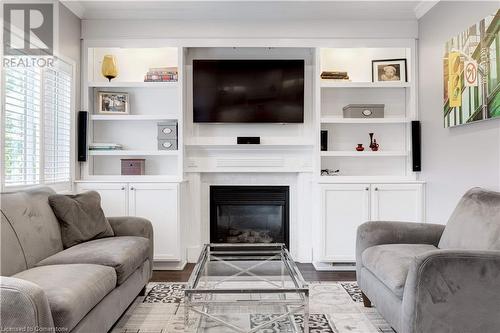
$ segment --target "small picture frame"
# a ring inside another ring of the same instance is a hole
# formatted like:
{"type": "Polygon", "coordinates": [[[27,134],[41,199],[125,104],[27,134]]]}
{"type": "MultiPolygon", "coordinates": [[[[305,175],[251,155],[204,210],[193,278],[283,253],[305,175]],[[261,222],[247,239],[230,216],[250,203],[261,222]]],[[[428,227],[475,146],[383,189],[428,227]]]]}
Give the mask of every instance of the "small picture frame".
{"type": "Polygon", "coordinates": [[[129,114],[129,93],[120,92],[98,91],[97,94],[97,114],[129,114]]]}
{"type": "Polygon", "coordinates": [[[380,60],[372,60],[372,82],[407,82],[407,63],[406,59],[384,59],[380,60]]]}

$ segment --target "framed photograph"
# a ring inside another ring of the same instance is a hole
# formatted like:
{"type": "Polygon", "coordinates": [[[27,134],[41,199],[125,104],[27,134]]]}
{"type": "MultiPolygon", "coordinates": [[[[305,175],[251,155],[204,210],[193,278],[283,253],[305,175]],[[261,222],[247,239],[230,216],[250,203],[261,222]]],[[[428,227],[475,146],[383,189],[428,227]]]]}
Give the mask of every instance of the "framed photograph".
{"type": "Polygon", "coordinates": [[[120,92],[97,92],[97,114],[129,114],[129,94],[120,92]]]}
{"type": "Polygon", "coordinates": [[[385,59],[381,60],[372,60],[372,82],[407,82],[407,64],[406,59],[385,59]]]}

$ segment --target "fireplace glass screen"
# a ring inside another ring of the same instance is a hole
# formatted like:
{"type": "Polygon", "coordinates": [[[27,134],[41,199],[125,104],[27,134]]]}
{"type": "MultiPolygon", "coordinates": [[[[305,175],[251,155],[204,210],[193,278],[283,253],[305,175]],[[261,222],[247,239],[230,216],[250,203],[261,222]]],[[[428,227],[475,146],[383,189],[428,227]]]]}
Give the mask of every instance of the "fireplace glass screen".
{"type": "Polygon", "coordinates": [[[217,214],[218,218],[217,238],[217,242],[226,243],[284,243],[282,222],[283,210],[282,206],[264,205],[219,205],[217,214]]]}
{"type": "Polygon", "coordinates": [[[285,243],[288,247],[288,187],[280,186],[211,186],[211,212],[210,223],[212,243],[285,243]]]}

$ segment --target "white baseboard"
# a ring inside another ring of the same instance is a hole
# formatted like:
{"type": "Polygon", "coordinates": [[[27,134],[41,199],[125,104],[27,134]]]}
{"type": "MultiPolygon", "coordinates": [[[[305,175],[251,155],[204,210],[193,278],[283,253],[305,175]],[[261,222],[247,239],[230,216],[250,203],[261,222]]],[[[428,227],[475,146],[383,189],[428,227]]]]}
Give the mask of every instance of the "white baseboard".
{"type": "Polygon", "coordinates": [[[355,265],[353,266],[352,264],[346,263],[337,263],[333,264],[328,262],[313,262],[313,264],[314,268],[318,271],[355,271],[356,269],[355,265]]]}
{"type": "Polygon", "coordinates": [[[187,263],[184,259],[183,261],[177,262],[163,262],[155,261],[153,264],[153,270],[183,270],[185,267],[187,263]]]}

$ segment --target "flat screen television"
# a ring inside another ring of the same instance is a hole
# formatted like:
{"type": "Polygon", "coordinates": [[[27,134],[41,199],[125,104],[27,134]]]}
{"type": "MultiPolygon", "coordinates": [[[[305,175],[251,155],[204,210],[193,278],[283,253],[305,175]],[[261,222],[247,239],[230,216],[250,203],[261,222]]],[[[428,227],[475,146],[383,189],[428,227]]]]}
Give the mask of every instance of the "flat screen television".
{"type": "Polygon", "coordinates": [[[195,123],[304,123],[304,60],[193,60],[193,119],[195,123]]]}

